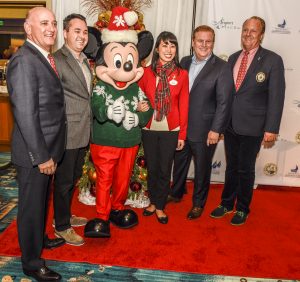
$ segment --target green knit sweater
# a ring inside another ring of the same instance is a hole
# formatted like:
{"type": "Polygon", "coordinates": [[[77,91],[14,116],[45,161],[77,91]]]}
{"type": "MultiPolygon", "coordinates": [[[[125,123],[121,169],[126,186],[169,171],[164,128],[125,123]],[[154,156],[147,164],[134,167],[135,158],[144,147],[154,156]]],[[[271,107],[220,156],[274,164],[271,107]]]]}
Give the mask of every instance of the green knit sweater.
{"type": "Polygon", "coordinates": [[[141,141],[141,128],[145,126],[153,114],[153,109],[151,108],[146,112],[137,112],[137,108],[138,102],[144,100],[148,101],[149,106],[151,107],[150,103],[143,92],[136,83],[131,84],[130,86],[123,90],[118,90],[109,84],[108,84],[99,80],[94,88],[91,101],[91,105],[94,116],[92,135],[92,143],[102,145],[125,148],[132,147],[140,143],[141,141]],[[107,112],[108,106],[113,104],[115,100],[122,96],[124,96],[125,103],[124,101],[126,111],[129,111],[138,115],[139,119],[139,123],[137,127],[134,127],[128,131],[123,127],[122,122],[118,124],[107,118],[107,112]]]}

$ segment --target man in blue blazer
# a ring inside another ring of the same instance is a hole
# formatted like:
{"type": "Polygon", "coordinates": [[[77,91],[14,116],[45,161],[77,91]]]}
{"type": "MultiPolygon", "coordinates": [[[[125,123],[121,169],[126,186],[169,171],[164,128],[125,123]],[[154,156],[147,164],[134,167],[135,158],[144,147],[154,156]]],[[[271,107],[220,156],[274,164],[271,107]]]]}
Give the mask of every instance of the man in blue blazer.
{"type": "Polygon", "coordinates": [[[203,25],[196,28],[193,33],[192,40],[194,55],[182,58],[181,64],[183,68],[189,71],[190,96],[189,99],[189,111],[187,135],[186,143],[182,151],[176,152],[174,161],[173,176],[173,183],[168,200],[177,201],[183,196],[187,174],[192,156],[194,157],[195,171],[193,198],[192,207],[186,217],[191,220],[200,217],[206,202],[209,190],[211,170],[211,164],[214,153],[221,134],[225,131],[229,118],[230,109],[232,98],[233,81],[230,69],[225,61],[222,60],[213,54],[215,35],[214,31],[210,26],[203,25]]]}
{"type": "Polygon", "coordinates": [[[262,142],[267,146],[275,142],[279,131],[284,102],[285,90],[284,65],[281,57],[275,53],[260,46],[265,32],[265,23],[263,19],[253,16],[245,21],[242,28],[241,41],[243,50],[236,52],[228,59],[232,70],[235,83],[235,89],[232,94],[234,97],[231,114],[231,121],[229,126],[225,133],[225,149],[227,165],[225,176],[225,181],[221,204],[211,213],[211,217],[216,218],[220,218],[233,211],[234,205],[236,206],[236,211],[231,221],[231,225],[240,225],[244,224],[250,211],[249,206],[252,198],[255,175],[255,168],[256,158],[261,146],[262,142]]]}
{"type": "MultiPolygon", "coordinates": [[[[45,219],[47,208],[47,199],[51,177],[54,173],[64,151],[66,127],[63,89],[53,65],[53,56],[51,62],[50,49],[54,45],[57,33],[57,23],[54,15],[49,9],[38,7],[29,11],[24,24],[27,39],[25,43],[11,59],[8,66],[7,77],[7,84],[11,102],[14,119],[14,127],[12,137],[12,160],[16,167],[19,190],[19,197],[17,221],[19,242],[22,254],[21,259],[24,273],[40,281],[59,281],[61,276],[45,266],[45,262],[41,257],[44,240],[45,219]]],[[[64,242],[63,238],[57,240],[64,242]]],[[[57,242],[53,245],[57,247],[57,242]]]]}

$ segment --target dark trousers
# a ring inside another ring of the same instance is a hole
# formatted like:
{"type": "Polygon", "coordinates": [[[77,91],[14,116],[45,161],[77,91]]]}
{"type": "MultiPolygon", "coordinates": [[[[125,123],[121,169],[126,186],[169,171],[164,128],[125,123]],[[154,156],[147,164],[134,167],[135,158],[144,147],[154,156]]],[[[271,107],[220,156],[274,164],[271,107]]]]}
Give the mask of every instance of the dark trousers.
{"type": "Polygon", "coordinates": [[[176,151],[174,156],[173,177],[173,182],[171,186],[170,195],[176,198],[182,198],[186,190],[186,180],[188,172],[192,157],[192,152],[188,141],[186,141],[183,149],[179,151],[176,151]]]}
{"type": "Polygon", "coordinates": [[[178,131],[160,131],[142,130],[142,138],[145,156],[147,163],[147,168],[148,172],[147,181],[149,195],[151,203],[155,205],[157,209],[161,210],[165,207],[170,185],[170,180],[173,160],[178,141],[178,131]]]}
{"type": "Polygon", "coordinates": [[[194,157],[195,174],[194,177],[193,205],[195,207],[204,207],[206,203],[210,184],[211,172],[211,165],[214,153],[216,149],[216,145],[207,146],[206,142],[192,142],[187,140],[184,148],[182,151],[176,152],[174,160],[173,177],[174,184],[171,188],[176,189],[171,191],[171,195],[175,197],[182,196],[184,192],[185,183],[192,156],[194,157]]]}
{"type": "Polygon", "coordinates": [[[255,166],[257,155],[260,149],[263,136],[256,137],[239,135],[235,133],[230,126],[226,131],[224,136],[225,152],[227,165],[226,167],[224,189],[222,195],[222,205],[229,209],[233,209],[236,200],[236,210],[246,212],[244,213],[249,213],[249,208],[253,193],[253,189],[255,178],[255,166]]]}
{"type": "Polygon", "coordinates": [[[82,172],[82,167],[84,163],[84,159],[86,152],[86,148],[81,148],[77,149],[66,149],[62,161],[58,165],[55,175],[54,184],[54,208],[55,228],[59,231],[63,231],[71,227],[70,221],[71,215],[71,204],[74,191],[75,181],[81,176],[82,172]]]}
{"type": "Polygon", "coordinates": [[[47,214],[47,209],[49,190],[50,177],[44,174],[41,174],[38,167],[32,168],[27,168],[16,166],[18,186],[19,186],[18,193],[19,197],[18,206],[17,223],[19,244],[22,252],[21,259],[23,268],[30,270],[35,270],[44,266],[44,260],[40,258],[43,246],[46,212],[47,214]]]}

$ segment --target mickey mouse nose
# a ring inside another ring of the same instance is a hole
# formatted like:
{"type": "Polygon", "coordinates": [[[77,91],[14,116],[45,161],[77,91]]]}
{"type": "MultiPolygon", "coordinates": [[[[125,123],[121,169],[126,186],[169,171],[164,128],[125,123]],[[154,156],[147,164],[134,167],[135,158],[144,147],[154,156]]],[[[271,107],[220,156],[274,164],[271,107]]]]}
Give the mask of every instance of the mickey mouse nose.
{"type": "Polygon", "coordinates": [[[132,70],[133,68],[132,62],[129,61],[125,63],[123,67],[124,69],[124,71],[128,72],[132,70]]]}

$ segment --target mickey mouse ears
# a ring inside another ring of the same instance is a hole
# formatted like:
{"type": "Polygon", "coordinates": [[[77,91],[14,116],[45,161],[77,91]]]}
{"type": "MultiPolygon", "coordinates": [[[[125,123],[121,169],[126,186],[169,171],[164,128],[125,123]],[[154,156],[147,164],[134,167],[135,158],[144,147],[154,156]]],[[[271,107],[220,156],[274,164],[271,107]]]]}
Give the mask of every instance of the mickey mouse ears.
{"type": "Polygon", "coordinates": [[[99,30],[93,27],[88,26],[88,43],[87,45],[83,51],[86,56],[90,59],[95,59],[98,51],[102,45],[101,36],[101,34],[99,30]]]}

